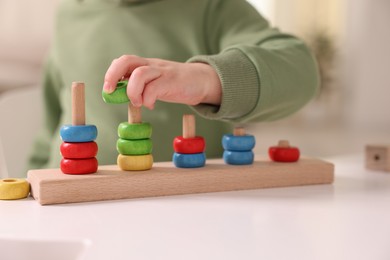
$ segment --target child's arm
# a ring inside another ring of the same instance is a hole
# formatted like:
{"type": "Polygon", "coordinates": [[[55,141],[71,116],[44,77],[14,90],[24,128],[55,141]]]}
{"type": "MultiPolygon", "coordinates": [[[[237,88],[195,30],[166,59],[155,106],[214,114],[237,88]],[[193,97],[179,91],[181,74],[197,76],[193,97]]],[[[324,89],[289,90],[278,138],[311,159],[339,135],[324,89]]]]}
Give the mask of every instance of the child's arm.
{"type": "Polygon", "coordinates": [[[106,73],[104,81],[104,91],[109,93],[114,92],[117,82],[123,78],[129,78],[127,90],[127,94],[133,105],[137,107],[144,106],[152,110],[157,99],[158,100],[175,103],[180,103],[190,105],[197,105],[201,103],[216,105],[220,105],[221,101],[221,84],[218,75],[210,65],[202,63],[182,63],[158,59],[154,59],[144,58],[132,55],[123,55],[112,62],[106,73]]]}

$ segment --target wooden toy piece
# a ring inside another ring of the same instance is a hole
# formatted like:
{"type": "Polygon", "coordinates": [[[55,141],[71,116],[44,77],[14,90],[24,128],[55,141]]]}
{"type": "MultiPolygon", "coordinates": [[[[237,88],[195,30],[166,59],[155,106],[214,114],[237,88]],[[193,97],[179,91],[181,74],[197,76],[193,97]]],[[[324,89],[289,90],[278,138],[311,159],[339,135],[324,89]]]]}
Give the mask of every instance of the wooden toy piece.
{"type": "Polygon", "coordinates": [[[125,155],[141,155],[150,154],[152,151],[152,143],[151,139],[150,139],[128,140],[120,138],[117,141],[117,150],[120,154],[125,155]]]}
{"type": "Polygon", "coordinates": [[[63,142],[60,147],[60,151],[63,157],[69,159],[80,159],[91,158],[96,156],[98,151],[98,147],[96,143],[95,142],[75,143],[71,143],[63,142]]]}
{"type": "Polygon", "coordinates": [[[76,143],[89,142],[94,141],[97,137],[97,129],[95,125],[65,125],[61,127],[60,131],[60,135],[61,139],[65,142],[71,142],[76,143]]]}
{"type": "Polygon", "coordinates": [[[183,117],[182,124],[183,138],[193,138],[195,137],[196,129],[195,120],[195,116],[191,114],[184,114],[183,117]]]}
{"type": "Polygon", "coordinates": [[[70,159],[64,158],[61,160],[60,167],[61,171],[66,174],[75,174],[73,175],[86,174],[94,173],[97,171],[98,167],[98,162],[97,160],[94,156],[93,158],[81,159],[70,159]]]}
{"type": "Polygon", "coordinates": [[[61,139],[65,142],[90,142],[95,140],[97,136],[97,130],[96,126],[92,125],[85,125],[85,87],[84,83],[78,82],[72,82],[72,125],[65,125],[61,127],[60,132],[61,139]]]}
{"type": "Polygon", "coordinates": [[[245,129],[242,127],[235,127],[233,130],[233,135],[236,136],[245,136],[246,134],[245,129]]]}
{"type": "Polygon", "coordinates": [[[31,192],[34,198],[42,205],[65,203],[123,199],[150,197],[172,195],[244,190],[277,187],[325,184],[331,184],[334,179],[334,165],[325,161],[309,158],[302,158],[294,164],[275,163],[264,157],[257,157],[253,164],[236,167],[224,164],[223,159],[208,160],[206,167],[190,169],[177,168],[173,166],[171,162],[159,162],[154,164],[152,169],[146,172],[123,172],[117,165],[105,166],[100,166],[96,174],[75,176],[62,174],[59,169],[52,169],[30,170],[28,174],[28,180],[31,185],[31,192]]]}
{"type": "Polygon", "coordinates": [[[119,154],[117,159],[117,163],[120,169],[124,170],[125,171],[140,171],[149,170],[152,168],[153,164],[153,157],[151,154],[139,155],[131,155],[131,156],[119,154]]]}
{"type": "Polygon", "coordinates": [[[233,134],[227,134],[223,136],[222,141],[222,145],[225,150],[234,151],[248,151],[252,150],[255,146],[255,137],[252,135],[247,135],[245,134],[241,135],[237,135],[238,132],[236,132],[232,135],[233,134]]]}
{"type": "Polygon", "coordinates": [[[176,167],[181,168],[196,168],[205,166],[206,156],[205,158],[205,153],[187,154],[183,154],[174,152],[173,157],[173,162],[176,167]]]}
{"type": "Polygon", "coordinates": [[[224,149],[223,158],[226,163],[232,165],[245,165],[252,164],[254,160],[254,154],[252,150],[255,146],[255,138],[253,135],[249,135],[245,133],[245,129],[241,127],[237,127],[233,129],[233,134],[227,134],[222,137],[222,145],[224,149]]]}
{"type": "Polygon", "coordinates": [[[184,138],[183,136],[179,136],[174,138],[173,144],[174,150],[177,153],[186,154],[203,153],[205,150],[205,142],[204,138],[200,136],[196,136],[192,138],[184,138]]]}
{"type": "Polygon", "coordinates": [[[8,178],[10,179],[1,179],[0,182],[0,199],[3,200],[13,200],[26,198],[29,195],[30,191],[30,186],[26,179],[12,178],[8,178]]]}
{"type": "Polygon", "coordinates": [[[128,123],[131,124],[138,124],[142,123],[141,114],[141,109],[133,106],[131,102],[128,105],[128,123]]]}
{"type": "Polygon", "coordinates": [[[175,166],[181,168],[194,168],[203,167],[206,161],[206,157],[204,153],[205,147],[205,143],[204,138],[196,135],[195,116],[191,114],[184,114],[182,122],[182,130],[183,132],[181,136],[174,138],[173,145],[175,152],[172,159],[175,166]]]}
{"type": "Polygon", "coordinates": [[[127,95],[127,89],[128,81],[124,80],[125,81],[119,81],[117,84],[116,88],[113,93],[108,93],[103,90],[102,93],[102,97],[105,103],[115,104],[119,104],[126,103],[130,101],[127,95]]]}
{"type": "Polygon", "coordinates": [[[133,106],[131,102],[128,103],[128,123],[125,122],[120,124],[118,128],[118,136],[120,137],[117,142],[117,151],[120,153],[117,158],[117,164],[123,171],[142,171],[151,169],[153,164],[153,156],[151,155],[152,149],[152,142],[150,138],[152,131],[151,125],[147,123],[142,123],[141,114],[141,109],[133,106]]]}
{"type": "Polygon", "coordinates": [[[245,165],[252,164],[254,160],[254,154],[252,150],[246,151],[233,151],[225,150],[223,154],[223,158],[225,162],[226,163],[232,165],[245,165]]]}
{"type": "Polygon", "coordinates": [[[131,124],[127,122],[122,122],[118,127],[118,136],[123,139],[130,140],[148,139],[151,138],[152,132],[152,128],[150,124],[148,123],[133,123],[131,124]]]}
{"type": "Polygon", "coordinates": [[[73,82],[72,85],[72,125],[85,125],[85,87],[84,83],[80,82],[73,82]]]}
{"type": "Polygon", "coordinates": [[[68,174],[88,174],[96,172],[98,167],[98,162],[95,157],[98,151],[97,145],[94,141],[97,137],[97,129],[95,125],[85,125],[85,85],[81,82],[73,82],[71,91],[72,93],[72,125],[63,125],[60,130],[60,135],[63,142],[60,147],[60,150],[63,157],[60,163],[60,168],[63,173],[68,174]]]}
{"type": "Polygon", "coordinates": [[[291,147],[288,141],[284,140],[280,140],[282,141],[279,141],[278,146],[274,146],[269,148],[269,155],[270,159],[276,162],[294,162],[298,161],[300,156],[300,152],[298,148],[296,147],[291,147]]]}
{"type": "Polygon", "coordinates": [[[390,145],[377,145],[374,144],[370,145],[366,145],[365,150],[365,165],[367,169],[378,171],[383,171],[390,172],[390,145]]]}

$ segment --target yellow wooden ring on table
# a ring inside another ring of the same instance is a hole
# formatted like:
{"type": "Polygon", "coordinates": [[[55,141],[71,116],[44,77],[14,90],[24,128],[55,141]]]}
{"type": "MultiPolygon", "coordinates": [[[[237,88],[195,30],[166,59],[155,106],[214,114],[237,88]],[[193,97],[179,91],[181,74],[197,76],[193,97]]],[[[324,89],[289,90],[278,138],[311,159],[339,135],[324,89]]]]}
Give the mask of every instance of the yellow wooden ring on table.
{"type": "Polygon", "coordinates": [[[0,199],[3,200],[11,200],[22,199],[27,197],[30,191],[30,186],[28,182],[24,179],[12,178],[8,178],[10,179],[1,179],[0,182],[0,199]]]}
{"type": "Polygon", "coordinates": [[[117,159],[117,163],[120,168],[125,171],[137,171],[148,170],[152,168],[153,162],[153,158],[152,154],[140,155],[125,155],[119,154],[117,159]]]}

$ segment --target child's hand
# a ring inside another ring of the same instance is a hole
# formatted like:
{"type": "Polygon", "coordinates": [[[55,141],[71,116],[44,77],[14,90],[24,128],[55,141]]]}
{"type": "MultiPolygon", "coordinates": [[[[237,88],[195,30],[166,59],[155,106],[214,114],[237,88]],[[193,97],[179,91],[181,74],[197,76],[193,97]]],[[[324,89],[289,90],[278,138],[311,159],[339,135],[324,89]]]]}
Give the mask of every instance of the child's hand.
{"type": "Polygon", "coordinates": [[[103,89],[106,92],[110,93],[115,90],[117,82],[124,78],[129,78],[127,90],[127,94],[133,105],[136,107],[144,106],[153,110],[156,100],[191,105],[195,105],[202,103],[220,105],[221,99],[221,83],[217,74],[210,65],[202,63],[181,63],[158,59],[143,58],[131,55],[124,55],[119,58],[114,60],[106,72],[103,89]]]}

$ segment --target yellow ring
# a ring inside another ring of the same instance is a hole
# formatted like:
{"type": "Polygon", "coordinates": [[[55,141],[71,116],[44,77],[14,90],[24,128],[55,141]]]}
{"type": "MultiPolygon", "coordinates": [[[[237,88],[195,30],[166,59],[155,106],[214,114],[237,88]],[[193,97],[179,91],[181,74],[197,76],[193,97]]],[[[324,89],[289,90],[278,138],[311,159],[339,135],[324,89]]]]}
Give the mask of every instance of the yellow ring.
{"type": "Polygon", "coordinates": [[[30,186],[28,182],[24,179],[11,178],[7,179],[1,179],[0,182],[0,199],[3,200],[11,200],[22,199],[27,197],[30,191],[30,186]]]}
{"type": "Polygon", "coordinates": [[[125,155],[119,154],[117,159],[117,163],[120,168],[125,171],[137,171],[148,170],[152,168],[153,162],[153,158],[152,154],[140,155],[125,155]]]}

